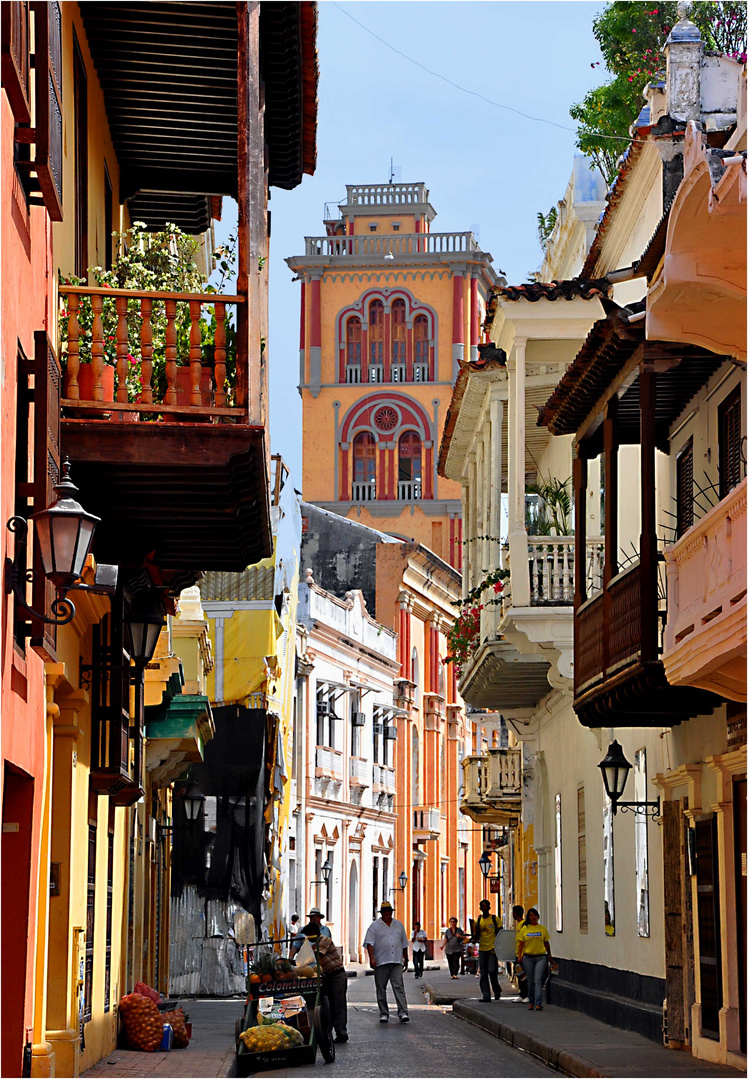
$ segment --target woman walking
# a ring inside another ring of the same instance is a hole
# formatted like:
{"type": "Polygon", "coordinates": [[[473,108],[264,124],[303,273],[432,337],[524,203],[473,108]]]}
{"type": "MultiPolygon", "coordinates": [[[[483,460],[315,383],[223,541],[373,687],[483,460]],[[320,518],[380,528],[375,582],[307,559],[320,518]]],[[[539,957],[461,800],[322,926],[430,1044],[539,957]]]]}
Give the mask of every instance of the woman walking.
{"type": "Polygon", "coordinates": [[[426,953],[428,938],[426,932],[422,930],[421,925],[418,921],[415,921],[412,936],[412,955],[414,967],[414,975],[416,979],[423,977],[424,962],[426,953]]]}
{"type": "Polygon", "coordinates": [[[534,908],[529,908],[526,915],[526,922],[520,926],[517,932],[518,961],[525,973],[527,980],[529,1001],[528,1010],[542,1010],[542,992],[548,969],[548,964],[552,962],[549,931],[539,921],[539,912],[534,908]]]}
{"type": "Polygon", "coordinates": [[[466,937],[465,933],[462,928],[458,927],[457,919],[454,917],[449,918],[449,925],[444,934],[444,951],[452,979],[457,979],[459,966],[463,951],[463,943],[466,937]]]}

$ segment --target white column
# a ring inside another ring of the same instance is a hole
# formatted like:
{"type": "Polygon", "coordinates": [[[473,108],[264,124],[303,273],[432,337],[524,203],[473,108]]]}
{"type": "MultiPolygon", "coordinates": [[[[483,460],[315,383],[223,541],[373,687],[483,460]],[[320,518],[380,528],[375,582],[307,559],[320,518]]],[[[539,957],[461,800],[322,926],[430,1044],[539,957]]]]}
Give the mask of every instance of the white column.
{"type": "MultiPolygon", "coordinates": [[[[501,533],[502,505],[502,432],[504,412],[504,402],[499,396],[499,386],[494,386],[491,390],[489,456],[489,485],[487,494],[489,509],[488,534],[498,539],[488,544],[489,568],[493,570],[501,566],[501,545],[499,541],[501,533]]],[[[500,605],[495,605],[488,609],[491,613],[490,624],[494,637],[500,620],[500,605]]]]}
{"type": "Polygon", "coordinates": [[[508,431],[509,542],[510,555],[512,603],[514,607],[530,606],[530,584],[527,566],[527,536],[525,528],[525,435],[526,421],[525,410],[526,338],[516,338],[512,356],[508,363],[510,412],[510,425],[508,431]]]}
{"type": "Polygon", "coordinates": [[[467,542],[465,546],[465,556],[468,560],[468,591],[474,587],[478,580],[476,566],[477,568],[478,556],[477,545],[474,539],[477,534],[477,500],[478,496],[476,458],[475,453],[470,453],[468,463],[468,492],[469,516],[466,522],[466,533],[464,538],[467,542]]]}

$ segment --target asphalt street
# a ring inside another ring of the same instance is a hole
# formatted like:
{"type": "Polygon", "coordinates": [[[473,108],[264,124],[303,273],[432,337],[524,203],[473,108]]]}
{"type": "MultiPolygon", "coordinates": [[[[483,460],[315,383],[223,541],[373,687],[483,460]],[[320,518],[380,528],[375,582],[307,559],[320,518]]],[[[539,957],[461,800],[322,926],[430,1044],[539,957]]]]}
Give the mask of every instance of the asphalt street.
{"type": "Polygon", "coordinates": [[[535,1077],[558,1074],[527,1054],[504,1044],[494,1036],[456,1018],[450,1007],[426,1005],[420,983],[409,973],[405,979],[411,1020],[408,1025],[399,1024],[392,1002],[390,1023],[381,1025],[376,1006],[374,980],[370,977],[360,977],[348,981],[348,1023],[350,1042],[336,1046],[336,1061],[326,1065],[319,1054],[315,1065],[255,1074],[260,1076],[297,1077],[316,1076],[320,1080],[348,1077],[535,1077]]]}

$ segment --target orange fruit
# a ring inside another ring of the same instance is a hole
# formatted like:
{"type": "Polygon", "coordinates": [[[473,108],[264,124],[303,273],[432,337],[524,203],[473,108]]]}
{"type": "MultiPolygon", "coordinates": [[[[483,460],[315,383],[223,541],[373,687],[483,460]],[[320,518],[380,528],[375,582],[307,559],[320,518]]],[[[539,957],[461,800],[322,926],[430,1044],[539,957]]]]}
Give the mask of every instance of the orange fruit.
{"type": "Polygon", "coordinates": [[[256,974],[252,974],[249,979],[250,983],[255,984],[259,983],[261,982],[261,978],[260,976],[256,974]]]}
{"type": "Polygon", "coordinates": [[[269,983],[273,981],[273,980],[272,976],[268,974],[264,974],[259,980],[263,983],[269,983]]]}

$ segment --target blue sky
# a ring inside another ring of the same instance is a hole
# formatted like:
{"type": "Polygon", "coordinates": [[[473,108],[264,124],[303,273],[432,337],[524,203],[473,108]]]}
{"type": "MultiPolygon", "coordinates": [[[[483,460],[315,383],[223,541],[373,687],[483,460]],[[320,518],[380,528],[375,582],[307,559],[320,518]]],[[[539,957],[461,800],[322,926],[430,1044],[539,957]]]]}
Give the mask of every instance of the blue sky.
{"type": "Polygon", "coordinates": [[[303,251],[304,235],[321,235],[324,203],[343,200],[346,184],[387,182],[392,158],[403,182],[426,182],[437,216],[432,227],[436,232],[478,228],[480,243],[511,282],[525,280],[541,261],[535,217],[562,197],[573,165],[574,127],[568,108],[601,81],[601,69],[590,66],[601,57],[590,27],[603,2],[567,0],[401,2],[397,0],[322,0],[319,5],[319,63],[318,162],[316,174],[290,193],[273,188],[270,272],[270,418],[272,451],[284,455],[298,488],[301,481],[301,400],[297,392],[299,289],[283,259],[303,251]],[[377,35],[446,78],[497,102],[560,125],[564,130],[490,105],[421,70],[365,32],[343,12],[348,12],[377,35]]]}

